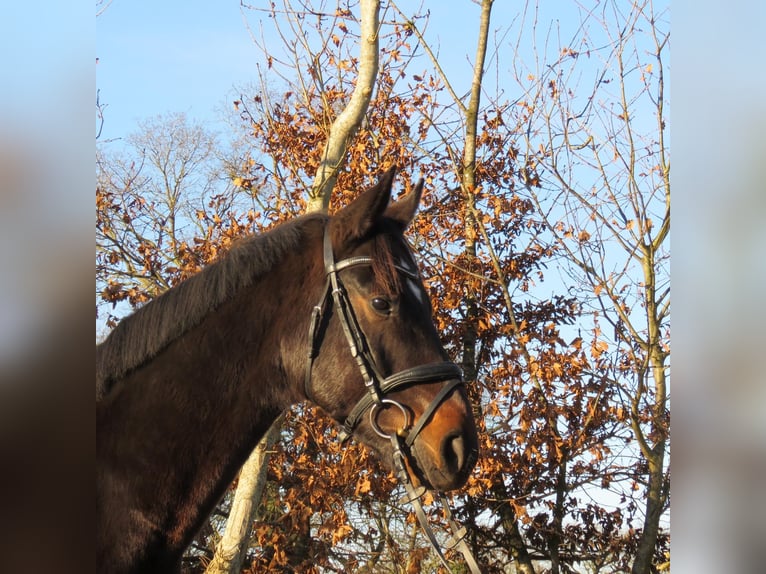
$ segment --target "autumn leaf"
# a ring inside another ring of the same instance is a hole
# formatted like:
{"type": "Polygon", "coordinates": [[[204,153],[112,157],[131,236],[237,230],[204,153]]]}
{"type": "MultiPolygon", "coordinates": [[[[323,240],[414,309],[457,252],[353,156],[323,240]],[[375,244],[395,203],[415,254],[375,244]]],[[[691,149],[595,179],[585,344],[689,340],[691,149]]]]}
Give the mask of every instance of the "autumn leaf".
{"type": "Polygon", "coordinates": [[[357,496],[368,493],[371,489],[371,482],[368,474],[364,474],[358,479],[354,495],[357,496]]]}
{"type": "Polygon", "coordinates": [[[349,536],[354,530],[347,524],[340,524],[334,531],[332,537],[332,542],[335,546],[337,544],[349,536]]]}
{"type": "Polygon", "coordinates": [[[591,346],[591,355],[594,359],[598,359],[603,353],[607,351],[609,347],[608,343],[601,341],[594,341],[591,346]]]}

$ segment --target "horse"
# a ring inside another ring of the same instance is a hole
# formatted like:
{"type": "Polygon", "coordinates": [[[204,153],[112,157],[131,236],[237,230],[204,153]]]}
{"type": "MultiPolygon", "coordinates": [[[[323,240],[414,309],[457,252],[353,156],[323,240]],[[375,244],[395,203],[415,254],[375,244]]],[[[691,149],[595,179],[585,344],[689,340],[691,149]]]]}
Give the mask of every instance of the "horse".
{"type": "Polygon", "coordinates": [[[400,445],[408,471],[419,488],[447,491],[462,487],[477,461],[478,445],[476,426],[459,367],[450,361],[433,322],[431,304],[404,232],[415,216],[423,189],[422,178],[410,193],[392,203],[391,190],[396,168],[391,168],[372,186],[334,214],[305,214],[265,232],[238,240],[225,255],[124,318],[96,349],[96,443],[97,573],[178,572],[182,555],[255,446],[279,415],[292,405],[309,400],[341,425],[344,440],[351,436],[370,447],[389,469],[394,469],[393,455],[400,445]]]}

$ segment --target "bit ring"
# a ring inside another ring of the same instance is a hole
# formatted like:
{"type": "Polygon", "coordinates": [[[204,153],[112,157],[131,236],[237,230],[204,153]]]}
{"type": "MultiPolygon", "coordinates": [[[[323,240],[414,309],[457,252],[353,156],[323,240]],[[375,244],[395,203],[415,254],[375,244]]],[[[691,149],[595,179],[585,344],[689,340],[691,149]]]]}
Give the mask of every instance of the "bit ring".
{"type": "Polygon", "coordinates": [[[380,436],[385,439],[390,439],[393,435],[403,432],[409,428],[411,423],[409,411],[399,402],[389,399],[382,399],[380,402],[374,403],[370,411],[370,421],[372,429],[380,436]],[[388,434],[381,429],[377,421],[380,407],[387,404],[395,406],[400,410],[404,417],[405,423],[404,427],[392,434],[388,434]]]}

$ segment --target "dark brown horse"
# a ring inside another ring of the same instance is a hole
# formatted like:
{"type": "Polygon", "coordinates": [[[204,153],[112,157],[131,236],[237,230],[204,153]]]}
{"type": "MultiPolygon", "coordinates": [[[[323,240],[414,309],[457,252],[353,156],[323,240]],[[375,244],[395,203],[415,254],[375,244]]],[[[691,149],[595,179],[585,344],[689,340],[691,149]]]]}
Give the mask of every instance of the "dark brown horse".
{"type": "Polygon", "coordinates": [[[476,460],[478,435],[457,367],[448,361],[431,318],[431,307],[403,233],[419,205],[422,180],[411,194],[389,206],[394,169],[335,216],[316,214],[300,217],[267,233],[241,240],[224,257],[127,317],[97,349],[97,573],[176,572],[182,554],[262,435],[284,409],[307,398],[345,426],[346,432],[373,448],[388,466],[399,436],[414,480],[439,491],[462,487],[476,460]]]}

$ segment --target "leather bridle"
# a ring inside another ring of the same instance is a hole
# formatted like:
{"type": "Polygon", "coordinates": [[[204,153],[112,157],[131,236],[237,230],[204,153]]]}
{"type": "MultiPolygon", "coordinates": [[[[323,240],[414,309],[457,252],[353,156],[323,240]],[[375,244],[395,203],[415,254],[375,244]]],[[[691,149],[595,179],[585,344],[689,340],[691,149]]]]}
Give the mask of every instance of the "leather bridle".
{"type": "MultiPolygon", "coordinates": [[[[447,361],[411,367],[386,377],[382,375],[354,313],[352,305],[339,274],[343,270],[359,266],[372,266],[373,258],[366,256],[355,256],[336,262],[331,241],[329,226],[326,226],[323,238],[323,255],[326,280],[322,297],[312,311],[308,335],[309,347],[304,384],[306,397],[312,400],[311,379],[313,364],[322,343],[322,325],[330,303],[338,317],[351,353],[361,373],[367,393],[356,403],[345,420],[341,432],[341,442],[347,441],[360,423],[365,412],[369,412],[371,428],[381,437],[390,440],[393,450],[395,472],[407,491],[406,501],[413,504],[417,517],[429,540],[445,567],[450,568],[419,501],[427,490],[423,487],[415,488],[405,462],[415,440],[439,406],[457,388],[464,385],[462,369],[454,363],[447,361]],[[387,396],[395,390],[412,385],[445,381],[443,386],[414,425],[410,419],[410,411],[399,402],[387,396]],[[391,434],[381,429],[377,421],[378,412],[385,406],[399,409],[404,418],[404,426],[391,434]]],[[[464,539],[466,531],[453,520],[446,498],[440,494],[438,499],[442,504],[453,534],[450,546],[462,552],[471,571],[478,574],[480,570],[464,539]]],[[[419,280],[417,272],[395,262],[395,269],[410,279],[419,280]]]]}
{"type": "MultiPolygon", "coordinates": [[[[403,370],[386,377],[382,375],[355,315],[350,300],[339,275],[341,271],[358,266],[372,266],[372,257],[358,256],[335,262],[329,231],[325,230],[323,248],[326,283],[320,302],[313,308],[309,331],[309,350],[305,380],[306,397],[311,397],[311,379],[312,367],[322,342],[320,325],[331,300],[338,317],[351,353],[361,373],[367,393],[360,399],[345,419],[341,435],[341,441],[347,440],[359,424],[365,412],[369,412],[370,420],[373,430],[382,437],[389,438],[390,434],[384,432],[377,423],[378,410],[387,405],[399,409],[405,417],[405,426],[395,433],[400,436],[406,436],[405,442],[409,448],[438,407],[456,387],[463,385],[462,371],[458,365],[448,361],[422,365],[403,370]],[[396,390],[409,385],[446,381],[445,385],[422,414],[419,421],[410,428],[410,411],[401,403],[385,397],[396,390]]],[[[409,278],[418,279],[417,273],[399,264],[395,264],[396,269],[409,278]]]]}

